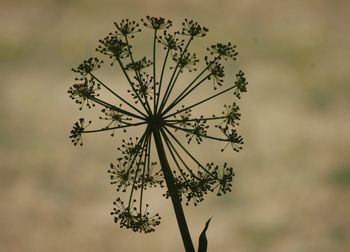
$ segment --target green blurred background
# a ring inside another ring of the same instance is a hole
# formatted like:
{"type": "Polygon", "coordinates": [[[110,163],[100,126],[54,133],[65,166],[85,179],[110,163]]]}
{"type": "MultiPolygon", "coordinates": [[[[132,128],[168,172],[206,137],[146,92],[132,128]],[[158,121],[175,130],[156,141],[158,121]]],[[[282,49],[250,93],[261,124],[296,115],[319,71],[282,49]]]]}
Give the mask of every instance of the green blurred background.
{"type": "Polygon", "coordinates": [[[74,78],[70,69],[93,52],[98,40],[114,29],[113,22],[124,18],[139,19],[146,15],[163,16],[173,20],[176,27],[185,17],[192,18],[211,29],[207,41],[231,41],[238,46],[240,67],[246,72],[249,82],[249,91],[241,103],[243,117],[240,128],[245,138],[245,149],[239,154],[226,152],[225,160],[235,167],[237,178],[231,194],[221,198],[211,197],[199,206],[185,208],[195,244],[206,219],[214,215],[208,234],[210,251],[269,252],[346,252],[350,246],[350,82],[350,60],[350,1],[277,1],[179,0],[175,1],[49,0],[2,0],[0,4],[0,199],[0,249],[7,252],[76,251],[165,251],[174,252],[183,250],[170,202],[154,194],[152,205],[163,216],[163,222],[155,233],[144,235],[121,229],[114,224],[109,213],[116,195],[109,183],[106,171],[110,162],[116,159],[116,142],[105,136],[86,139],[84,148],[74,148],[68,138],[72,124],[81,114],[66,93],[74,78]]]}

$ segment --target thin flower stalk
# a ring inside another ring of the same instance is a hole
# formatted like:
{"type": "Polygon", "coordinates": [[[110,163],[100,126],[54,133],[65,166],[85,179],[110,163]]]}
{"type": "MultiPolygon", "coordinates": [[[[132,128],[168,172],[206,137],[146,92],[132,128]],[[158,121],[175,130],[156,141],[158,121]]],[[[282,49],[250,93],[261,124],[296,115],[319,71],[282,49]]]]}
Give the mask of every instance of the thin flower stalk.
{"type": "Polygon", "coordinates": [[[174,86],[175,86],[176,80],[179,75],[180,71],[181,73],[181,68],[178,70],[181,61],[187,51],[188,48],[193,39],[193,37],[190,37],[180,56],[177,62],[172,74],[166,90],[162,101],[160,106],[159,111],[162,111],[172,91],[174,86]],[[179,72],[177,76],[176,78],[177,71],[179,72]],[[173,81],[174,79],[175,76],[175,81],[173,81]]]}

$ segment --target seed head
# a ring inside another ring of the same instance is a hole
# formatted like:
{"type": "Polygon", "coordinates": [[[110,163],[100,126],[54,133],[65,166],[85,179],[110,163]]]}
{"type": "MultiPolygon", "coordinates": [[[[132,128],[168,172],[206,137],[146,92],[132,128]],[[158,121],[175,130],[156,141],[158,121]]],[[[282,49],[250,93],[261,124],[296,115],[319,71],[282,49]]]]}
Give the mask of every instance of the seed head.
{"type": "MultiPolygon", "coordinates": [[[[200,57],[191,49],[192,41],[207,35],[208,29],[192,20],[185,19],[179,31],[169,31],[173,23],[165,18],[147,16],[140,20],[144,26],[153,30],[153,42],[142,41],[144,51],[151,47],[151,52],[145,56],[134,50],[134,41],[141,30],[138,22],[127,19],[115,24],[116,30],[100,40],[96,51],[109,60],[114,71],[115,67],[125,76],[126,88],[118,83],[107,84],[99,75],[102,67],[107,67],[98,57],[90,57],[72,70],[77,76],[74,84],[68,89],[69,97],[79,105],[79,109],[98,107],[101,113],[98,118],[102,126],[94,129],[86,129],[92,122],[80,117],[74,124],[69,137],[74,145],[83,145],[82,136],[89,133],[107,132],[121,141],[116,149],[118,154],[117,160],[111,163],[107,172],[111,183],[115,187],[117,192],[127,195],[125,200],[118,197],[114,202],[114,207],[111,213],[115,221],[121,227],[144,233],[153,232],[160,223],[161,218],[158,213],[150,214],[149,205],[145,202],[146,192],[155,187],[162,189],[166,198],[171,197],[189,204],[197,205],[204,200],[207,194],[214,192],[219,196],[232,191],[234,173],[233,168],[226,164],[203,163],[193,152],[190,144],[206,144],[212,141],[221,142],[224,146],[222,152],[230,145],[235,152],[242,150],[243,138],[237,133],[241,115],[236,100],[241,98],[241,93],[246,92],[248,83],[242,70],[237,73],[225,72],[227,59],[236,60],[237,56],[236,46],[230,43],[216,43],[203,50],[207,55],[200,57]],[[211,100],[217,103],[224,103],[223,99],[229,99],[229,105],[225,105],[219,116],[211,115],[207,109],[211,100]],[[186,78],[181,77],[187,69],[186,78]],[[227,81],[233,77],[236,81],[227,81]]],[[[216,152],[211,147],[210,152],[216,152]]]]}

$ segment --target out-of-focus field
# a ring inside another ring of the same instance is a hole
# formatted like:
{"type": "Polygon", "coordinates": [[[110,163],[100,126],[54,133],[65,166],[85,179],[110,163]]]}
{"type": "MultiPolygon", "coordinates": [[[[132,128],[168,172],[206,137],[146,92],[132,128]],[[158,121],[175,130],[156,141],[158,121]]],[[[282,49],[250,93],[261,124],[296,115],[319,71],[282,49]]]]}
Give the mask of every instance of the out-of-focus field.
{"type": "MultiPolygon", "coordinates": [[[[144,235],[121,229],[114,223],[109,213],[116,195],[109,182],[106,170],[117,154],[115,141],[105,136],[86,137],[84,148],[73,147],[68,138],[72,123],[82,115],[66,93],[74,78],[69,69],[94,52],[98,40],[114,29],[113,22],[127,17],[138,19],[146,15],[164,16],[174,20],[177,27],[184,17],[194,18],[212,30],[203,41],[202,48],[215,41],[231,41],[238,46],[240,67],[246,72],[249,82],[249,91],[241,101],[242,119],[240,129],[246,140],[242,153],[225,152],[224,159],[236,168],[237,177],[231,194],[221,198],[211,197],[199,206],[185,208],[195,243],[206,219],[214,215],[208,234],[210,252],[309,252],[350,251],[350,60],[350,1],[201,1],[197,0],[159,1],[124,1],[2,0],[0,5],[0,199],[0,250],[8,252],[109,251],[135,251],[174,252],[183,250],[170,202],[154,193],[151,204],[163,216],[163,222],[155,233],[144,235]]],[[[204,148],[202,155],[215,158],[217,154],[204,148]]],[[[121,76],[118,70],[116,78],[121,76]]]]}

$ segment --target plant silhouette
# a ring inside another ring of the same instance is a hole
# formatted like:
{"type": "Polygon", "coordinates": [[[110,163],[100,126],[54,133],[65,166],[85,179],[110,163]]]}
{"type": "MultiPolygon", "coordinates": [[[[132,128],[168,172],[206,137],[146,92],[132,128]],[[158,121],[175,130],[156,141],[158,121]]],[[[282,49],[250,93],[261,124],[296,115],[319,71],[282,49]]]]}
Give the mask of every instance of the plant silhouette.
{"type": "MultiPolygon", "coordinates": [[[[185,19],[179,31],[170,32],[173,22],[164,18],[148,16],[141,20],[142,25],[151,30],[153,37],[150,60],[145,55],[140,56],[134,53],[133,41],[141,30],[141,26],[138,22],[127,19],[114,23],[116,30],[100,40],[96,51],[108,58],[110,67],[117,67],[124,74],[129,87],[123,95],[119,87],[107,85],[96,74],[105,62],[96,57],[90,57],[72,70],[77,74],[75,82],[68,90],[70,97],[79,105],[79,109],[101,107],[101,115],[98,119],[104,123],[103,127],[90,129],[92,122],[81,118],[74,124],[70,136],[73,145],[83,145],[83,135],[99,132],[109,132],[113,137],[118,129],[127,134],[129,129],[136,127],[143,133],[138,136],[123,139],[118,149],[119,157],[109,168],[111,182],[121,194],[114,202],[114,208],[111,214],[120,226],[138,232],[153,232],[162,220],[158,213],[151,214],[149,204],[145,202],[145,194],[148,189],[157,187],[166,189],[163,196],[171,199],[186,252],[195,252],[181,202],[197,204],[204,200],[205,195],[210,192],[215,192],[219,196],[231,191],[234,174],[233,168],[226,163],[219,165],[210,162],[204,165],[190,150],[189,145],[212,141],[223,142],[222,152],[229,146],[236,152],[242,149],[243,141],[237,130],[241,114],[235,100],[225,105],[219,115],[208,114],[194,115],[194,111],[202,108],[207,102],[218,101],[222,95],[230,95],[237,100],[241,98],[241,93],[246,92],[247,83],[244,73],[240,70],[233,74],[232,81],[227,84],[224,63],[229,60],[235,61],[237,56],[236,46],[230,43],[217,43],[206,48],[207,55],[201,60],[190,49],[192,42],[207,35],[208,29],[192,20],[185,19]],[[207,96],[200,98],[194,92],[198,90],[208,90],[208,84],[212,90],[207,96]],[[99,97],[104,91],[115,97],[116,102],[111,102],[99,97]],[[195,77],[190,81],[179,76],[189,71],[195,77]],[[153,160],[154,153],[158,154],[158,162],[153,160]],[[197,68],[201,62],[203,66],[199,72],[197,68]]],[[[205,233],[209,224],[209,218],[199,240],[201,251],[206,251],[207,241],[205,233]]]]}

